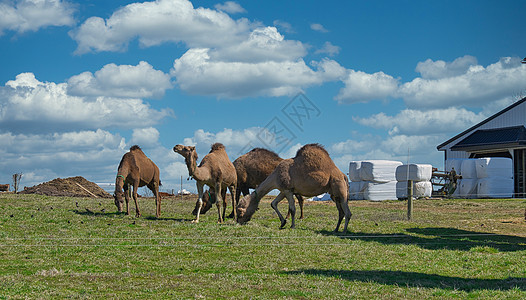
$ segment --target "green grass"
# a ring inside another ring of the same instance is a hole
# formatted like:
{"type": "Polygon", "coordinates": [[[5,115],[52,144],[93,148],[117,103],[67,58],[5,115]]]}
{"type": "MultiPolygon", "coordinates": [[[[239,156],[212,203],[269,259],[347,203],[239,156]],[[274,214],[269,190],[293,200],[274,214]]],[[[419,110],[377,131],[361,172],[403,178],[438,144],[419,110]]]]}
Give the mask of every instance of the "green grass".
{"type": "MultiPolygon", "coordinates": [[[[155,219],[154,199],[139,199],[142,218],[117,213],[112,199],[99,199],[0,194],[0,299],[42,298],[135,298],[273,299],[277,298],[298,299],[342,298],[417,299],[463,298],[526,299],[526,223],[523,216],[526,203],[523,199],[471,200],[417,200],[414,204],[413,220],[406,221],[406,202],[392,201],[377,203],[362,201],[350,202],[352,216],[348,235],[333,234],[337,212],[333,203],[305,203],[305,220],[297,220],[296,229],[279,229],[279,220],[270,207],[268,199],[263,200],[258,211],[247,225],[239,226],[229,219],[225,224],[217,224],[216,207],[201,217],[201,224],[190,224],[195,198],[163,200],[162,218],[155,219]]],[[[286,204],[281,204],[282,209],[286,212],[286,204]]]]}

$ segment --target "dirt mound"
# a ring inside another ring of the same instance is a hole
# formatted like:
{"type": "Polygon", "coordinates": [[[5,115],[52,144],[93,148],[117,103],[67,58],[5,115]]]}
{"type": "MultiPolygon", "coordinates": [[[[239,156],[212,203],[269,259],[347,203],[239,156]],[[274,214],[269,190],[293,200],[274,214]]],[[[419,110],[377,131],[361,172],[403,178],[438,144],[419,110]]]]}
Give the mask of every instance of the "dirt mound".
{"type": "Polygon", "coordinates": [[[51,196],[85,197],[92,197],[111,198],[112,196],[101,188],[96,184],[87,180],[80,176],[63,179],[59,178],[31,187],[27,188],[20,192],[20,194],[37,194],[51,196]]]}

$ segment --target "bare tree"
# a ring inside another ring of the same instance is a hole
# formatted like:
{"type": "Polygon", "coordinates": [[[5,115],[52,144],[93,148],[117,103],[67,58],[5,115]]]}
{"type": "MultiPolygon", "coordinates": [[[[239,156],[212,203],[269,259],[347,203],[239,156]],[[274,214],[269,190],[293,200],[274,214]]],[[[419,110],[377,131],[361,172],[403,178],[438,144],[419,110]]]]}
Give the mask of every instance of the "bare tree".
{"type": "Polygon", "coordinates": [[[13,174],[13,184],[14,192],[17,193],[18,191],[19,184],[21,180],[22,174],[23,173],[17,173],[13,174]]]}

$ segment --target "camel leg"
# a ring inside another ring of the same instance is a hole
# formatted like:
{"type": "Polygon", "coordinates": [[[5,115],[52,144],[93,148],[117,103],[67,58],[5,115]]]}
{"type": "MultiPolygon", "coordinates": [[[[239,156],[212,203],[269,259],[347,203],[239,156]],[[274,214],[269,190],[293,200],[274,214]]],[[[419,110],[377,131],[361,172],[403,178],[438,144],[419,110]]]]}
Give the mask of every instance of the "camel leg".
{"type": "Polygon", "coordinates": [[[223,203],[223,199],[221,191],[221,185],[220,181],[215,184],[216,198],[216,204],[218,211],[218,223],[222,223],[222,216],[221,211],[223,203]]]}
{"type": "Polygon", "coordinates": [[[123,187],[125,199],[126,205],[126,214],[129,215],[130,215],[129,205],[130,195],[129,185],[125,183],[124,182],[124,187],[123,187]]]}
{"type": "Polygon", "coordinates": [[[342,197],[343,196],[337,196],[335,200],[337,208],[338,208],[339,214],[338,222],[334,232],[338,232],[342,219],[345,217],[345,222],[343,231],[344,235],[347,231],[348,224],[350,220],[351,215],[352,215],[348,206],[348,202],[347,199],[342,197]]]}
{"type": "Polygon", "coordinates": [[[235,205],[232,209],[232,211],[228,217],[229,218],[234,218],[234,214],[237,214],[237,210],[236,212],[237,207],[237,203],[239,203],[241,193],[243,193],[243,196],[250,194],[249,189],[245,186],[242,187],[238,186],[235,191],[236,191],[235,195],[236,199],[235,197],[236,207],[235,205]]]}
{"type": "Polygon", "coordinates": [[[226,195],[227,189],[223,189],[222,192],[223,205],[222,218],[224,220],[226,220],[225,217],[227,205],[227,200],[226,195]]]}
{"type": "Polygon", "coordinates": [[[159,184],[153,183],[153,187],[152,185],[150,185],[147,187],[151,190],[155,197],[156,209],[156,217],[159,218],[161,213],[161,201],[160,196],[158,191],[159,187],[158,185],[159,184]]]}
{"type": "MultiPolygon", "coordinates": [[[[344,216],[344,212],[341,204],[339,199],[334,199],[336,206],[338,210],[339,215],[338,217],[338,221],[335,229],[334,232],[338,232],[342,219],[343,221],[344,216]]],[[[332,199],[332,196],[331,197],[332,199]]]]}
{"type": "Polygon", "coordinates": [[[286,220],[282,215],[278,209],[277,205],[285,196],[286,195],[282,192],[280,192],[278,196],[271,202],[271,207],[275,210],[278,215],[279,219],[280,217],[281,224],[280,229],[281,229],[285,226],[286,222],[286,220]]]}
{"type": "Polygon", "coordinates": [[[198,194],[198,208],[197,212],[196,219],[191,222],[194,223],[199,223],[199,219],[203,201],[202,199],[203,195],[203,186],[204,184],[198,181],[196,183],[198,194]]]}
{"type": "Polygon", "coordinates": [[[136,210],[136,217],[140,217],[141,215],[138,204],[137,195],[139,183],[137,182],[133,184],[133,196],[135,204],[136,210]]]}
{"type": "Polygon", "coordinates": [[[291,227],[289,228],[295,228],[295,213],[296,211],[295,206],[295,202],[294,197],[292,192],[286,192],[286,194],[285,195],[288,201],[289,207],[288,211],[289,211],[291,218],[291,227]]]}
{"type": "Polygon", "coordinates": [[[297,200],[298,198],[298,202],[300,209],[300,218],[298,219],[304,219],[304,199],[301,195],[297,194],[296,193],[297,200]]]}
{"type": "Polygon", "coordinates": [[[237,212],[236,210],[238,201],[238,197],[237,196],[233,196],[237,193],[235,185],[232,185],[229,187],[230,195],[231,193],[233,211],[233,217],[235,222],[237,222],[237,212]]]}

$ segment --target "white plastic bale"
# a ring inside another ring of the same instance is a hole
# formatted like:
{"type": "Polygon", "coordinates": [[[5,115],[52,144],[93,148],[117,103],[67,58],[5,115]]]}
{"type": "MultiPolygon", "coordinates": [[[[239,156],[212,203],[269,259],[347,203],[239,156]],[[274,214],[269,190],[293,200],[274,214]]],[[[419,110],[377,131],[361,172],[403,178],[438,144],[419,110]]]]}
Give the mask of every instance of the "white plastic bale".
{"type": "MultiPolygon", "coordinates": [[[[477,178],[476,165],[476,159],[463,159],[465,160],[462,160],[460,175],[461,173],[463,180],[464,178],[469,179],[475,179],[477,178]]],[[[457,174],[459,174],[458,171],[457,174]]]]}
{"type": "Polygon", "coordinates": [[[396,177],[396,180],[400,182],[409,180],[418,181],[430,181],[432,174],[432,165],[428,164],[408,164],[410,165],[403,164],[405,165],[398,166],[395,173],[396,177]]]}
{"type": "Polygon", "coordinates": [[[379,183],[384,183],[397,180],[395,175],[397,166],[403,165],[400,161],[377,160],[371,160],[369,161],[362,161],[360,169],[360,176],[363,181],[369,181],[379,183]]]}
{"type": "Polygon", "coordinates": [[[364,200],[363,193],[362,188],[363,190],[364,182],[362,181],[351,181],[349,184],[349,196],[350,200],[364,200]]]}
{"type": "Polygon", "coordinates": [[[459,191],[458,195],[459,197],[468,198],[476,198],[478,194],[477,190],[478,184],[478,179],[474,178],[462,178],[457,184],[457,188],[459,191]]]}
{"type": "Polygon", "coordinates": [[[351,161],[349,165],[349,179],[352,181],[357,182],[362,181],[360,174],[361,161],[351,161]]]}
{"type": "Polygon", "coordinates": [[[514,189],[514,180],[510,178],[494,177],[487,177],[478,180],[478,184],[477,191],[479,198],[512,198],[514,189]]]}
{"type": "MultiPolygon", "coordinates": [[[[429,181],[414,181],[413,184],[413,197],[431,197],[432,193],[432,183],[429,181]]],[[[397,198],[407,198],[408,196],[407,189],[408,185],[408,181],[398,181],[396,185],[396,192],[397,198]]]]}
{"type": "Polygon", "coordinates": [[[363,196],[365,200],[375,201],[392,200],[397,200],[396,193],[396,181],[391,181],[383,183],[373,182],[369,181],[365,181],[363,189],[363,196]]]}
{"type": "Polygon", "coordinates": [[[510,179],[513,178],[513,164],[511,159],[507,158],[494,157],[492,158],[480,158],[475,161],[477,178],[497,177],[501,177],[510,179]]]}

